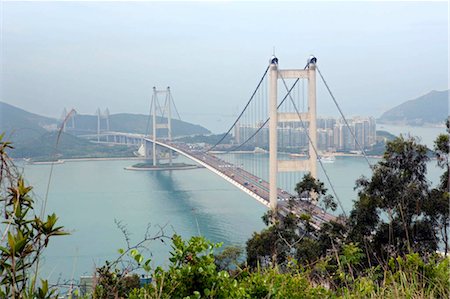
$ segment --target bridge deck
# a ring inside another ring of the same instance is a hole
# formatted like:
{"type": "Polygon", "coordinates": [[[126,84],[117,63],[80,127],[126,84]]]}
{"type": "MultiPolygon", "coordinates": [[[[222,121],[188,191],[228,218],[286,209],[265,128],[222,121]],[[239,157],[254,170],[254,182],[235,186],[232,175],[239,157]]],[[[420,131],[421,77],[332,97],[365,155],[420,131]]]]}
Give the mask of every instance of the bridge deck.
{"type": "MultiPolygon", "coordinates": [[[[227,162],[211,154],[205,152],[191,149],[187,144],[180,142],[170,142],[166,140],[157,140],[155,143],[163,147],[173,150],[202,165],[231,183],[263,204],[269,207],[269,183],[242,168],[227,162]]],[[[312,225],[319,229],[323,223],[336,220],[335,216],[326,212],[324,209],[306,200],[296,200],[294,207],[289,207],[288,203],[289,199],[295,197],[292,195],[278,187],[277,194],[279,211],[284,215],[290,212],[299,215],[306,213],[312,215],[312,225]]],[[[152,139],[148,138],[141,134],[134,134],[118,132],[103,132],[104,135],[119,136],[124,136],[132,138],[138,138],[153,143],[152,139]]]]}
{"type": "MultiPolygon", "coordinates": [[[[197,150],[193,150],[187,145],[183,143],[173,142],[166,142],[157,141],[158,144],[171,147],[180,153],[190,158],[195,158],[228,178],[228,180],[240,186],[240,189],[246,189],[251,196],[261,198],[264,202],[262,203],[269,207],[269,183],[242,168],[227,162],[211,154],[197,150]]],[[[307,213],[312,216],[312,224],[319,229],[322,223],[337,219],[334,215],[328,213],[320,207],[308,201],[301,200],[297,200],[297,204],[291,209],[288,205],[288,200],[295,197],[293,195],[279,188],[278,189],[278,197],[279,201],[278,206],[282,213],[292,212],[297,215],[307,213]]]]}

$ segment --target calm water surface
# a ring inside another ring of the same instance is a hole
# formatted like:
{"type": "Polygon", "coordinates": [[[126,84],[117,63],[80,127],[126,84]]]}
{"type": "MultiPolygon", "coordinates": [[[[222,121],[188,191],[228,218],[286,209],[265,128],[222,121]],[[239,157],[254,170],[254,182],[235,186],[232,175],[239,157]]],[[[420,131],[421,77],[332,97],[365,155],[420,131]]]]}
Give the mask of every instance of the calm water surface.
{"type": "MultiPolygon", "coordinates": [[[[124,239],[114,220],[122,221],[131,233],[132,243],[142,239],[148,224],[152,225],[152,232],[157,232],[157,225],[165,226],[166,234],[171,235],[176,232],[184,237],[200,234],[215,242],[245,246],[245,242],[254,232],[264,228],[261,218],[266,209],[260,204],[217,176],[205,169],[159,172],[127,171],[123,168],[137,162],[124,160],[122,161],[98,161],[68,162],[59,165],[55,165],[48,200],[47,212],[54,212],[59,216],[61,225],[71,232],[70,236],[54,238],[46,251],[43,270],[43,274],[54,281],[59,277],[68,278],[92,274],[95,265],[101,265],[105,259],[114,259],[117,255],[117,249],[125,246],[124,239]]],[[[353,189],[356,179],[363,175],[370,175],[369,167],[363,158],[355,157],[337,157],[334,164],[324,164],[345,210],[350,210],[357,193],[353,189]]],[[[34,188],[35,197],[41,202],[44,196],[50,170],[50,165],[24,165],[25,177],[34,188]]],[[[167,259],[170,246],[157,241],[151,244],[154,265],[167,265],[167,259]]],[[[303,174],[281,174],[279,180],[283,188],[290,190],[303,174]]],[[[250,170],[253,166],[253,155],[226,155],[226,160],[234,160],[250,170]]],[[[428,164],[429,179],[436,183],[442,171],[435,166],[435,160],[428,164]]],[[[258,164],[267,164],[268,155],[258,155],[258,164]]],[[[319,167],[319,178],[327,184],[323,171],[319,167]]],[[[267,177],[267,171],[260,171],[261,177],[267,177]]],[[[371,163],[376,163],[377,159],[371,159],[371,163]]],[[[442,130],[435,130],[436,135],[442,130]]]]}

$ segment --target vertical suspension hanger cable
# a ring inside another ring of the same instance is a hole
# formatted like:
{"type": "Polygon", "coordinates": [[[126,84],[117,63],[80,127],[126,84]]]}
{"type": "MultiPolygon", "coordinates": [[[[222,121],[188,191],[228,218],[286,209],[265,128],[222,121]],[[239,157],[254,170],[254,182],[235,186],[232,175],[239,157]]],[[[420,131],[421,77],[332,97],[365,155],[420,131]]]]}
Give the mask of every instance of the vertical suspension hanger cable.
{"type": "Polygon", "coordinates": [[[338,110],[344,122],[351,134],[354,139],[356,144],[363,155],[370,168],[372,169],[372,166],[363,148],[358,141],[355,134],[351,128],[350,127],[347,120],[344,115],[336,99],[331,91],[320,70],[316,65],[316,68],[326,88],[338,110]]]}
{"type": "MultiPolygon", "coordinates": [[[[344,216],[346,217],[346,213],[333,185],[329,176],[321,160],[319,158],[318,160],[320,165],[323,171],[335,197],[342,211],[344,216]]],[[[316,155],[319,157],[318,151],[317,149],[312,142],[308,132],[307,131],[304,123],[301,117],[301,115],[294,102],[291,95],[290,96],[290,92],[288,92],[289,97],[293,105],[301,124],[305,130],[306,134],[307,137],[316,155]]],[[[283,83],[284,86],[287,91],[289,90],[285,81],[283,77],[279,71],[278,72],[278,76],[282,79],[283,83]]]]}
{"type": "Polygon", "coordinates": [[[242,111],[231,127],[229,129],[219,141],[206,151],[207,152],[211,151],[219,144],[225,139],[237,123],[244,113],[253,99],[256,93],[260,86],[261,86],[262,82],[266,76],[270,67],[270,65],[268,65],[263,75],[258,83],[256,88],[252,94],[252,95],[242,111]]]}
{"type": "MultiPolygon", "coordinates": [[[[257,134],[266,126],[270,119],[270,117],[268,117],[264,123],[260,126],[259,126],[258,130],[256,130],[254,134],[253,134],[243,142],[239,145],[233,148],[226,151],[226,153],[227,153],[238,150],[239,149],[246,144],[257,134]]],[[[277,108],[280,108],[288,97],[288,93],[289,94],[288,92],[283,99],[278,105],[277,108]]],[[[299,79],[297,79],[289,90],[292,90],[299,81],[299,79]]]]}

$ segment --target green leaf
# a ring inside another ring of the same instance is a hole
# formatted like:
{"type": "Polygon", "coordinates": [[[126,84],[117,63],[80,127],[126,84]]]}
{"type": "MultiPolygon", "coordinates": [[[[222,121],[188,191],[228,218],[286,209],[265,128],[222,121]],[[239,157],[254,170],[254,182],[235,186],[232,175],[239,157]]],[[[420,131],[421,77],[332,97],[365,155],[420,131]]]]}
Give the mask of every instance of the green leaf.
{"type": "Polygon", "coordinates": [[[140,264],[142,263],[144,259],[142,255],[141,254],[137,254],[134,258],[137,263],[140,264]]]}
{"type": "Polygon", "coordinates": [[[9,255],[10,255],[10,253],[9,249],[8,249],[5,247],[0,246],[0,251],[4,252],[4,254],[9,255]]]}
{"type": "Polygon", "coordinates": [[[139,254],[139,251],[137,249],[134,249],[130,250],[130,256],[134,258],[135,256],[139,254]]]}

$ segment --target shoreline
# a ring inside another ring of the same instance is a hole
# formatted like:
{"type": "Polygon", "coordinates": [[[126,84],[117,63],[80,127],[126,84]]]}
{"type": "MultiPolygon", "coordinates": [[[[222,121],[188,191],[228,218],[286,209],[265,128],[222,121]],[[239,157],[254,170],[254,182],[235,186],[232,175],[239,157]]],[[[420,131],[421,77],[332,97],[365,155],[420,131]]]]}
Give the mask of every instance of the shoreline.
{"type": "Polygon", "coordinates": [[[377,122],[377,131],[378,129],[378,125],[381,129],[385,129],[380,127],[386,126],[401,127],[424,128],[441,128],[445,129],[446,127],[445,122],[436,124],[434,123],[426,123],[422,125],[418,125],[403,123],[385,123],[377,122]]]}
{"type": "Polygon", "coordinates": [[[68,158],[60,159],[53,161],[28,161],[24,158],[12,159],[15,161],[22,161],[30,165],[49,165],[53,163],[54,164],[62,164],[68,162],[75,162],[96,161],[105,161],[126,160],[145,160],[145,158],[141,157],[101,157],[97,158],[91,157],[93,158],[68,158]]]}
{"type": "Polygon", "coordinates": [[[187,166],[183,166],[167,167],[157,167],[153,168],[147,167],[133,167],[135,166],[124,167],[124,170],[135,171],[159,171],[178,170],[190,170],[195,169],[204,168],[204,167],[196,165],[191,165],[187,166]]]}
{"type": "MultiPolygon", "coordinates": [[[[48,165],[55,164],[55,165],[73,162],[103,161],[128,161],[126,160],[133,161],[143,161],[147,160],[143,157],[133,157],[102,157],[94,158],[96,157],[88,158],[70,158],[60,159],[53,161],[38,161],[32,162],[34,161],[28,162],[23,158],[15,159],[15,160],[24,162],[30,165],[48,165]]],[[[326,153],[325,155],[344,157],[365,157],[361,154],[343,153],[326,153]]],[[[300,158],[305,157],[300,154],[297,154],[280,152],[280,153],[289,155],[293,158],[300,158]]],[[[263,153],[255,153],[251,151],[246,152],[242,151],[237,152],[229,152],[236,154],[251,154],[260,155],[263,153]]],[[[366,155],[370,158],[380,159],[384,156],[381,155],[366,155]]],[[[215,152],[215,154],[224,154],[224,152],[215,152]]],[[[132,170],[138,170],[138,168],[132,170]]],[[[140,168],[143,169],[147,170],[144,168],[140,168]]]]}
{"type": "Polygon", "coordinates": [[[103,157],[101,158],[72,158],[62,159],[62,161],[73,162],[92,161],[105,161],[124,160],[145,160],[145,158],[141,157],[103,157]]]}

